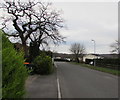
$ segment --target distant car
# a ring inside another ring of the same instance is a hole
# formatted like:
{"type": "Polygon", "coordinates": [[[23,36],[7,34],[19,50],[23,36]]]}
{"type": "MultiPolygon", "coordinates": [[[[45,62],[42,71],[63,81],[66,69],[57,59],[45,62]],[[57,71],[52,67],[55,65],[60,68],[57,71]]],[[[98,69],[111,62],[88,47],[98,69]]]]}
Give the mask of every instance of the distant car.
{"type": "Polygon", "coordinates": [[[90,65],[93,65],[93,61],[92,62],[91,60],[90,65]]]}
{"type": "Polygon", "coordinates": [[[69,63],[71,60],[70,58],[66,58],[66,59],[69,63]]]}

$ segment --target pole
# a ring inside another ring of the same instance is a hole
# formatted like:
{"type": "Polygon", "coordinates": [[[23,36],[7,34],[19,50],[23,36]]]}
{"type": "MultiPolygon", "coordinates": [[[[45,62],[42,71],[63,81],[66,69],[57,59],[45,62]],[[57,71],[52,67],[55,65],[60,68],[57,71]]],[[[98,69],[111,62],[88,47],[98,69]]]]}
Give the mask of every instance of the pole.
{"type": "Polygon", "coordinates": [[[96,65],[95,60],[96,49],[96,45],[95,40],[91,40],[94,42],[94,67],[96,65]]]}

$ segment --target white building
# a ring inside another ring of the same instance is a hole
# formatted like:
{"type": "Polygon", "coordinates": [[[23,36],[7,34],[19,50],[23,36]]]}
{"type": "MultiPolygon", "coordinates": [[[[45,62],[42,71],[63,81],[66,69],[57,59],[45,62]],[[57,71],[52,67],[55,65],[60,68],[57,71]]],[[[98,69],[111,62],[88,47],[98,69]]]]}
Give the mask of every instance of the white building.
{"type": "Polygon", "coordinates": [[[83,56],[83,62],[87,61],[85,60],[88,59],[92,60],[95,59],[101,59],[105,58],[97,54],[87,54],[83,56]]]}

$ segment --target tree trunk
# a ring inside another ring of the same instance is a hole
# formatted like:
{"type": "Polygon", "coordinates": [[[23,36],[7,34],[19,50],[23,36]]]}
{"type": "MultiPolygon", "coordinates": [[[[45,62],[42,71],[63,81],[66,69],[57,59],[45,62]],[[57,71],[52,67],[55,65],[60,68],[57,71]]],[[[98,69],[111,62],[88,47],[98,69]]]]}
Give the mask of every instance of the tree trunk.
{"type": "Polygon", "coordinates": [[[28,49],[26,43],[27,42],[22,42],[22,47],[24,54],[24,58],[27,58],[28,56],[28,49]]]}
{"type": "Polygon", "coordinates": [[[31,42],[30,44],[29,53],[29,61],[32,62],[39,54],[39,44],[36,43],[38,42],[33,41],[35,42],[31,42]]]}
{"type": "Polygon", "coordinates": [[[77,53],[76,56],[76,62],[79,63],[79,59],[77,53]]]}

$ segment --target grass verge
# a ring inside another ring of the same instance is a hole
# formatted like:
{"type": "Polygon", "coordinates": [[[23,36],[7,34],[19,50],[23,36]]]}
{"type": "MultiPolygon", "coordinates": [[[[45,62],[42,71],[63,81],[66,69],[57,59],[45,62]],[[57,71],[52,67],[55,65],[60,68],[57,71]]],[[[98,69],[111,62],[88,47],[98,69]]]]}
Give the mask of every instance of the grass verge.
{"type": "Polygon", "coordinates": [[[86,64],[79,63],[71,62],[74,64],[80,65],[84,67],[85,67],[96,70],[103,72],[109,73],[115,75],[120,76],[120,71],[118,70],[111,69],[107,68],[99,67],[86,64]]]}

